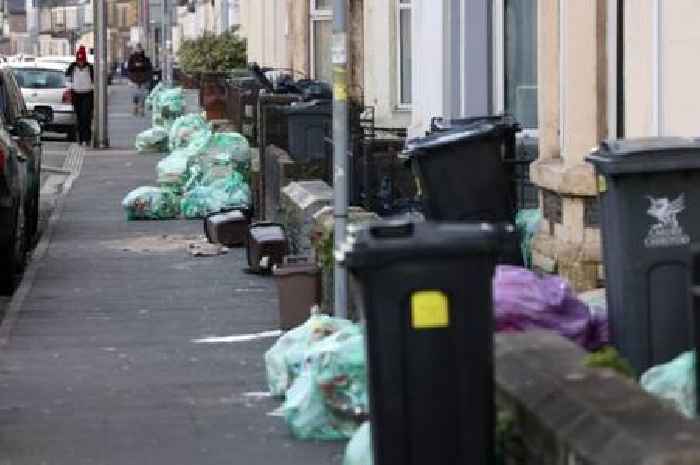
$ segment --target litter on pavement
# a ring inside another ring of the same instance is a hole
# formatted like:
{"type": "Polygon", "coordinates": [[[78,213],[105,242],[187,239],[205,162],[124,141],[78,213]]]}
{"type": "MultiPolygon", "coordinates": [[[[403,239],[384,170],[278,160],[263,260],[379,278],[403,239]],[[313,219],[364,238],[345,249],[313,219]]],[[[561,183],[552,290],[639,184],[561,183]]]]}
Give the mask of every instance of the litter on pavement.
{"type": "Polygon", "coordinates": [[[195,257],[210,257],[222,255],[228,253],[229,249],[226,247],[219,244],[213,244],[209,243],[207,239],[204,239],[188,244],[188,250],[190,254],[195,257]]]}
{"type": "MultiPolygon", "coordinates": [[[[261,339],[277,337],[281,335],[283,331],[277,330],[271,330],[258,333],[236,335],[230,336],[218,337],[214,336],[191,340],[193,343],[202,344],[222,343],[245,342],[261,339]]],[[[265,394],[266,397],[272,394],[268,392],[258,394],[265,394]]],[[[251,395],[253,394],[249,393],[247,394],[251,395]]]]}

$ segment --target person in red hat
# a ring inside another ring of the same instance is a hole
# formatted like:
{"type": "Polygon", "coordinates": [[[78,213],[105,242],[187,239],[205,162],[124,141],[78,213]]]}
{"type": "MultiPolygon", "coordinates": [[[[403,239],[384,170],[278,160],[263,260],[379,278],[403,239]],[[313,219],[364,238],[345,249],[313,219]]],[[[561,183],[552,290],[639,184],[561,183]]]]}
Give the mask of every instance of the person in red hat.
{"type": "Polygon", "coordinates": [[[76,61],[70,64],[66,72],[71,87],[72,95],[72,102],[78,125],[79,142],[82,146],[90,143],[92,138],[92,128],[94,97],[94,70],[92,65],[87,62],[87,56],[85,47],[81,45],[76,54],[76,61]]]}

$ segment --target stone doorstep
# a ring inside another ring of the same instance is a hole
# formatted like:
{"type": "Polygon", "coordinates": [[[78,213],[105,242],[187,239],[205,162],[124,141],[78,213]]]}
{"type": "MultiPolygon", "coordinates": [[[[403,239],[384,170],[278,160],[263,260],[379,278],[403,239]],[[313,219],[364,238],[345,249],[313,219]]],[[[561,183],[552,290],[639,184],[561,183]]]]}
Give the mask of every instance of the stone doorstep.
{"type": "Polygon", "coordinates": [[[700,424],[686,418],[644,391],[635,383],[609,370],[587,368],[582,365],[586,353],[572,342],[550,332],[536,331],[525,333],[502,333],[495,336],[495,373],[497,396],[501,406],[511,410],[515,416],[516,429],[523,437],[524,444],[539,447],[531,453],[541,458],[541,463],[565,464],[569,463],[639,465],[687,465],[700,463],[700,424]]]}

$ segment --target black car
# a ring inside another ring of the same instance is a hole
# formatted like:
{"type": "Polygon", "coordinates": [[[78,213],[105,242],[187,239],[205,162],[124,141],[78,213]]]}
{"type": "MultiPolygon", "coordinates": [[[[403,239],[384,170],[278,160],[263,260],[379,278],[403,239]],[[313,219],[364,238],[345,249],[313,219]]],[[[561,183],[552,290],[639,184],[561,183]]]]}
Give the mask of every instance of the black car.
{"type": "Polygon", "coordinates": [[[0,69],[0,292],[6,293],[12,291],[16,275],[24,268],[27,253],[36,235],[39,215],[39,199],[42,149],[41,140],[41,124],[50,122],[51,116],[50,107],[42,111],[28,112],[22,94],[11,69],[0,69]]]}

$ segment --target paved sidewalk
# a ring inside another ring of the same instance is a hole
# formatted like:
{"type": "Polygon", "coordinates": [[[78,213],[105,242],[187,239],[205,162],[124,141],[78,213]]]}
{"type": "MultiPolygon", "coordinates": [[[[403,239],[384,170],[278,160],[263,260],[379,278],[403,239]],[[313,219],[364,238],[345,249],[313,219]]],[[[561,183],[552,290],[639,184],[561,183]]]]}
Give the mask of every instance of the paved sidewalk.
{"type": "Polygon", "coordinates": [[[179,240],[202,233],[200,221],[127,222],[119,204],[124,194],[136,186],[154,184],[156,156],[143,156],[124,150],[133,143],[133,136],[147,122],[128,116],[126,88],[115,87],[112,93],[113,113],[126,115],[111,122],[111,142],[121,149],[87,153],[78,179],[64,202],[60,219],[55,225],[48,252],[38,265],[36,277],[12,329],[8,344],[0,350],[0,465],[122,464],[126,465],[287,464],[311,465],[340,463],[343,444],[299,442],[291,438],[281,418],[267,415],[279,406],[277,401],[255,394],[266,390],[262,356],[273,340],[218,344],[196,344],[193,340],[208,336],[227,336],[276,329],[276,293],[273,280],[244,273],[244,250],[234,250],[228,255],[211,258],[190,258],[179,240]]]}

